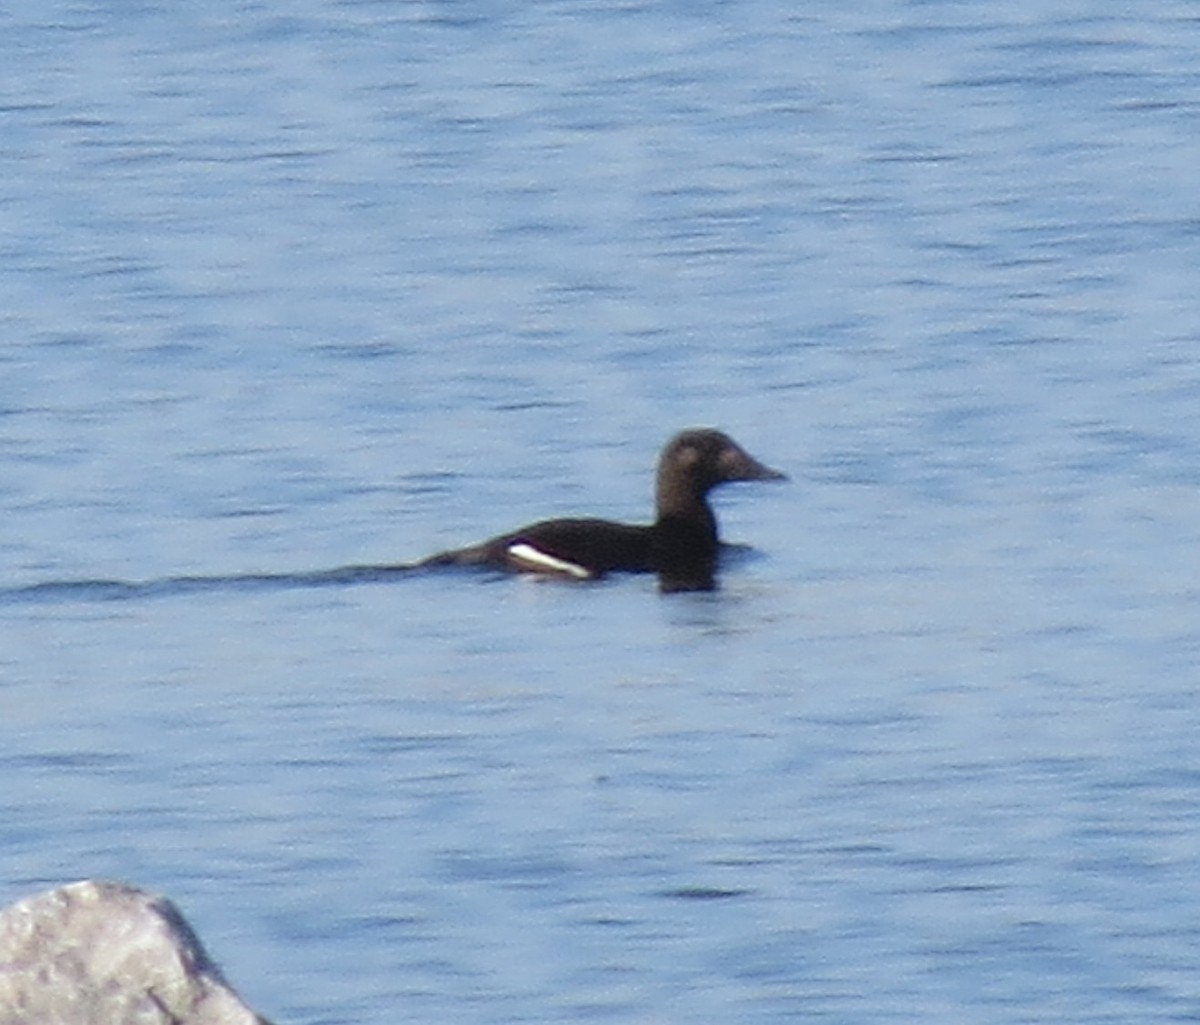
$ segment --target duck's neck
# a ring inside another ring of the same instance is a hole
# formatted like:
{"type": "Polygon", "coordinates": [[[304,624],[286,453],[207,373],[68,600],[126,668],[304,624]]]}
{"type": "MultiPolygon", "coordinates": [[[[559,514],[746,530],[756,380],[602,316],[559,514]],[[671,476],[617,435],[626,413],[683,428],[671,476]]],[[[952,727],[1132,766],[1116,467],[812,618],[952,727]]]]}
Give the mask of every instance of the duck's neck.
{"type": "Polygon", "coordinates": [[[696,493],[694,489],[680,487],[669,481],[660,480],[656,492],[656,520],[659,526],[670,524],[686,525],[690,532],[694,532],[715,545],[717,540],[717,526],[715,517],[704,495],[696,493]]]}
{"type": "Polygon", "coordinates": [[[703,494],[659,489],[653,545],[661,590],[665,592],[713,590],[716,585],[716,564],[719,545],[716,519],[703,494]]]}

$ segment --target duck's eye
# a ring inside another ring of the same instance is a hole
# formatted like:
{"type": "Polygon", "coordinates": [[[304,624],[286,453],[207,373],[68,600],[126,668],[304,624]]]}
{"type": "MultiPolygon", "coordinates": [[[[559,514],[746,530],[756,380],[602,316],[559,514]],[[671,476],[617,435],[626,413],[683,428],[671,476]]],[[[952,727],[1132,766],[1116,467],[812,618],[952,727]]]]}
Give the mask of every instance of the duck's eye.
{"type": "Polygon", "coordinates": [[[723,448],[718,457],[717,464],[720,470],[724,472],[733,472],[739,469],[743,460],[743,455],[739,450],[732,448],[723,448]]]}

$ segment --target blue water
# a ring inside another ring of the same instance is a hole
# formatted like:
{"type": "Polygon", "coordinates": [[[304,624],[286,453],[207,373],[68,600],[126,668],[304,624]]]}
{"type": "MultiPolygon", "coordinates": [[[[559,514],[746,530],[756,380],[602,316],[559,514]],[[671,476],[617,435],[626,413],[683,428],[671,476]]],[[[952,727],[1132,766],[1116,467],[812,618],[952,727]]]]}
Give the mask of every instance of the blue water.
{"type": "Polygon", "coordinates": [[[16,3],[0,19],[0,903],[77,877],[119,878],[171,895],[251,1004],[280,1023],[706,1022],[1144,1023],[1200,1020],[1200,297],[1200,15],[1194,3],[837,3],[147,3],[16,3]],[[638,576],[579,586],[440,574],[331,586],[160,587],[174,577],[291,574],[402,562],[548,515],[648,516],[652,465],[666,436],[690,424],[719,424],[792,483],[730,487],[716,500],[725,535],[757,550],[727,570],[718,594],[664,596],[638,576]],[[97,579],[139,584],[121,593],[60,585],[97,579]]]}

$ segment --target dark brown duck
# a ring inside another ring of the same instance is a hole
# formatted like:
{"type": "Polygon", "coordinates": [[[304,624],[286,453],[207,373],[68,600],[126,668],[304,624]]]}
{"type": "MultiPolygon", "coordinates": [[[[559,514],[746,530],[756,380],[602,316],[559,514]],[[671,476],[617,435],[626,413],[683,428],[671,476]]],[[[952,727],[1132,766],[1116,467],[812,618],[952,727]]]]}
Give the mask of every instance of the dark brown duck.
{"type": "Polygon", "coordinates": [[[511,572],[534,573],[581,580],[596,579],[614,572],[657,573],[662,591],[712,590],[715,586],[720,543],[717,522],[706,497],[713,488],[726,482],[786,479],[785,475],[760,463],[723,432],[711,429],[688,429],[671,438],[659,458],[656,481],[656,519],[651,525],[628,525],[595,518],[564,518],[538,522],[467,548],[440,553],[424,561],[423,565],[483,566],[511,572]]]}

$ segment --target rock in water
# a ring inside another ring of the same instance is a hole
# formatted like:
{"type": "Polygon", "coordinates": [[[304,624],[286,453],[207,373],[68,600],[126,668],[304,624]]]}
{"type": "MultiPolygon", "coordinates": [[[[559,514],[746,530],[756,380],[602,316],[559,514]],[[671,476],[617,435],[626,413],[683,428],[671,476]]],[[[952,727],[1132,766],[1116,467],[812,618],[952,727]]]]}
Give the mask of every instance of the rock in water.
{"type": "Polygon", "coordinates": [[[110,882],[82,881],[38,894],[0,911],[0,1025],[270,1025],[243,1004],[210,959],[185,919],[170,901],[131,886],[110,882]]]}

